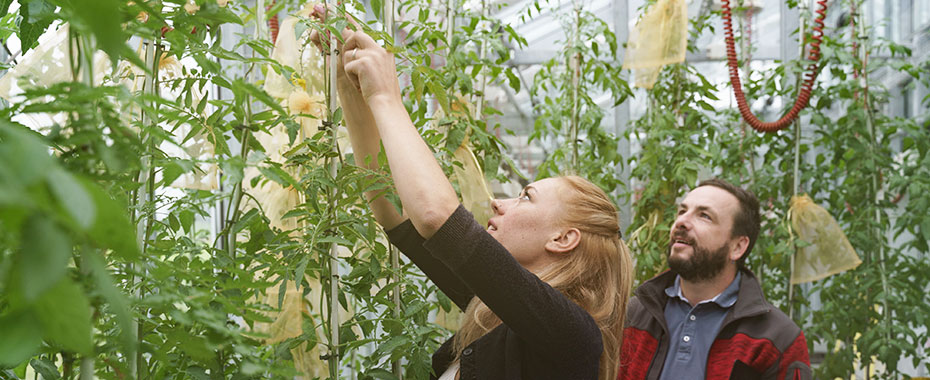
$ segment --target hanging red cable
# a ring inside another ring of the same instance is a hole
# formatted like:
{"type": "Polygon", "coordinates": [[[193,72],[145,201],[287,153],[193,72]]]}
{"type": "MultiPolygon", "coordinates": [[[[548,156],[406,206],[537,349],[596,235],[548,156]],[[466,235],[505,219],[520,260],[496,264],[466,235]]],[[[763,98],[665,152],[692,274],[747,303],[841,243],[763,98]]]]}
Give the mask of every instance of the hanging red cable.
{"type": "Polygon", "coordinates": [[[817,4],[821,7],[815,12],[819,15],[814,19],[811,36],[812,41],[808,60],[812,61],[798,94],[795,104],[785,115],[775,122],[763,122],[753,115],[742,90],[740,81],[735,48],[735,40],[733,35],[732,16],[729,0],[722,0],[723,6],[724,28],[725,32],[730,79],[740,112],[748,124],[760,132],[774,132],[785,128],[795,120],[802,109],[807,106],[810,99],[812,88],[818,74],[818,67],[817,62],[821,56],[819,47],[823,37],[824,20],[826,16],[827,0],[818,0],[817,4]]]}
{"type": "MultiPolygon", "coordinates": [[[[270,30],[271,36],[271,41],[273,44],[277,42],[276,41],[279,29],[279,22],[277,12],[268,19],[268,25],[270,30]]],[[[266,6],[266,11],[272,9],[275,4],[275,0],[272,0],[270,5],[266,6]]],[[[301,36],[297,36],[298,38],[301,36]]]]}

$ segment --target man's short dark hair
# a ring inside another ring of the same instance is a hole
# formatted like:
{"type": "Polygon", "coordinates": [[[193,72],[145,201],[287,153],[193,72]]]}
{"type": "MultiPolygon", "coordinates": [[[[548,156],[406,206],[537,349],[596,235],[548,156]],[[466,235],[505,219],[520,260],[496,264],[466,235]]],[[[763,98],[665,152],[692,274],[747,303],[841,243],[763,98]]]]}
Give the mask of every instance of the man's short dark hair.
{"type": "Polygon", "coordinates": [[[725,190],[735,196],[739,202],[739,209],[735,216],[733,226],[731,230],[731,237],[746,236],[749,238],[749,243],[746,251],[737,262],[740,267],[743,267],[746,258],[751,251],[757,239],[760,230],[761,222],[760,209],[759,202],[756,196],[750,191],[734,185],[720,178],[715,178],[701,181],[697,187],[708,186],[713,186],[725,190]]]}

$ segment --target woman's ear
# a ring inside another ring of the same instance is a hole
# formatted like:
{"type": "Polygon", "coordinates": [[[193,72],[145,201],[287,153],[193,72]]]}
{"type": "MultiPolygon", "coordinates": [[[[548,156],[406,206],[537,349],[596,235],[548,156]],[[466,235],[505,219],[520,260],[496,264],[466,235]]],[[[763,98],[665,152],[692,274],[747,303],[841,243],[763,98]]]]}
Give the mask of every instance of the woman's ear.
{"type": "Polygon", "coordinates": [[[554,253],[566,253],[572,251],[580,242],[580,231],[576,228],[569,228],[556,235],[554,235],[546,242],[545,247],[547,251],[554,253]]]}

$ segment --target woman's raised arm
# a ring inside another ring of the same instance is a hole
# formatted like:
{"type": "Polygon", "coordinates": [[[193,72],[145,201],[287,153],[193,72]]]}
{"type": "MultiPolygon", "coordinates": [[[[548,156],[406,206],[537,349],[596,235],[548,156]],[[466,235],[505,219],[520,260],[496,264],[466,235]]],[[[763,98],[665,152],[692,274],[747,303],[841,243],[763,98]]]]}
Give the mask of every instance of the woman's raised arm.
{"type": "MultiPolygon", "coordinates": [[[[348,78],[344,69],[344,60],[345,54],[340,54],[337,58],[337,79],[336,84],[343,113],[354,155],[356,165],[375,171],[381,170],[378,160],[378,155],[381,149],[380,144],[380,136],[371,112],[361,93],[354,83],[348,78]]],[[[365,196],[378,223],[388,230],[392,229],[402,223],[404,218],[385,195],[390,189],[385,190],[374,190],[366,192],[365,196]]],[[[322,21],[326,20],[326,10],[324,6],[318,4],[314,9],[312,16],[322,21]]],[[[320,43],[320,34],[316,31],[312,31],[309,39],[319,47],[320,43]]],[[[343,39],[350,37],[355,32],[346,28],[343,32],[343,39]]],[[[344,51],[343,46],[337,46],[338,51],[344,51]]],[[[341,43],[336,39],[337,44],[341,43]]]]}
{"type": "Polygon", "coordinates": [[[373,121],[382,141],[398,194],[404,206],[405,212],[420,235],[428,239],[437,231],[459,205],[459,200],[451,185],[434,157],[432,152],[417,132],[402,102],[393,55],[380,46],[369,36],[361,31],[347,35],[342,56],[347,78],[359,91],[370,113],[371,118],[368,122],[373,121]]]}

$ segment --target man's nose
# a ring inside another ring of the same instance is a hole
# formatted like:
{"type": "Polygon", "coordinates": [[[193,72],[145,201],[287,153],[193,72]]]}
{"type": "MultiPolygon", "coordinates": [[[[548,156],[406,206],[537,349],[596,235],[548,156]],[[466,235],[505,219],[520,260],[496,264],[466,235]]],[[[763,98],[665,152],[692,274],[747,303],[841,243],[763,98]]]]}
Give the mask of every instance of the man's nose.
{"type": "Polygon", "coordinates": [[[672,231],[681,230],[688,230],[691,226],[689,217],[687,213],[683,213],[685,214],[678,215],[675,220],[672,227],[672,231]]]}

